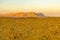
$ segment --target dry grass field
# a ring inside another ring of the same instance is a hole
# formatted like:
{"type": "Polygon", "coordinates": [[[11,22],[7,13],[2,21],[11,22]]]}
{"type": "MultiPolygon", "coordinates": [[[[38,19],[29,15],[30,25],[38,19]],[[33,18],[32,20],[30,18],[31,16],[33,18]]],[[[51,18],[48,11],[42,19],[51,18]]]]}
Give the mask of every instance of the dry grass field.
{"type": "Polygon", "coordinates": [[[0,17],[0,40],[60,40],[60,18],[56,17],[42,18],[8,18],[0,17]]]}

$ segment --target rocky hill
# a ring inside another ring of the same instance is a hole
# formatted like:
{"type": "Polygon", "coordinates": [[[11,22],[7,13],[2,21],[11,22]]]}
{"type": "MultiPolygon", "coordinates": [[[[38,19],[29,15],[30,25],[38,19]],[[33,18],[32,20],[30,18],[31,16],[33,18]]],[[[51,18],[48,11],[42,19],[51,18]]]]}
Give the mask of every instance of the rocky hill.
{"type": "Polygon", "coordinates": [[[25,12],[21,12],[17,13],[13,13],[5,14],[0,14],[0,17],[43,17],[46,16],[42,13],[38,13],[32,12],[23,13],[25,12]]]}

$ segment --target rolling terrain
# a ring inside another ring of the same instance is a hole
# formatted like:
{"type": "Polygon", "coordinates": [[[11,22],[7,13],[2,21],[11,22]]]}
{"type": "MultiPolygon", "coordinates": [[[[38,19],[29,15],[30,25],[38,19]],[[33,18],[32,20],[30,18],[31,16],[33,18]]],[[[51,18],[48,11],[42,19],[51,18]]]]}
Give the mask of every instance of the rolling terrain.
{"type": "Polygon", "coordinates": [[[59,17],[55,17],[43,18],[32,17],[24,18],[10,18],[4,17],[0,17],[0,40],[60,40],[60,18],[59,17]]]}

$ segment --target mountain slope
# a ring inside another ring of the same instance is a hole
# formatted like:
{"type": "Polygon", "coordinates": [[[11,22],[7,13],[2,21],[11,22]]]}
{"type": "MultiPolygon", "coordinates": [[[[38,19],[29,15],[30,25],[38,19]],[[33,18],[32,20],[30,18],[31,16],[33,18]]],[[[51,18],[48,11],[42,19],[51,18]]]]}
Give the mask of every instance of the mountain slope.
{"type": "Polygon", "coordinates": [[[39,13],[31,12],[23,13],[25,12],[21,12],[17,13],[13,13],[5,14],[0,14],[0,18],[1,16],[4,17],[43,17],[45,15],[43,13],[39,13]]]}

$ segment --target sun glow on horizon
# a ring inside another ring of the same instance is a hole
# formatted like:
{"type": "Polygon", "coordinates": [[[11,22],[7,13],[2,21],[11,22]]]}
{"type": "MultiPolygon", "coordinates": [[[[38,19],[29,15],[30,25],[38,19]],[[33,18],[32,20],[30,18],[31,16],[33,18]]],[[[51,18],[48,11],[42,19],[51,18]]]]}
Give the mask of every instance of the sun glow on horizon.
{"type": "Polygon", "coordinates": [[[36,12],[42,12],[48,15],[50,15],[51,13],[51,15],[55,13],[55,14],[59,14],[60,16],[60,10],[59,12],[60,8],[60,4],[59,6],[60,2],[60,0],[0,0],[0,13],[4,13],[15,12],[29,12],[29,11],[33,12],[31,11],[36,12]]]}

